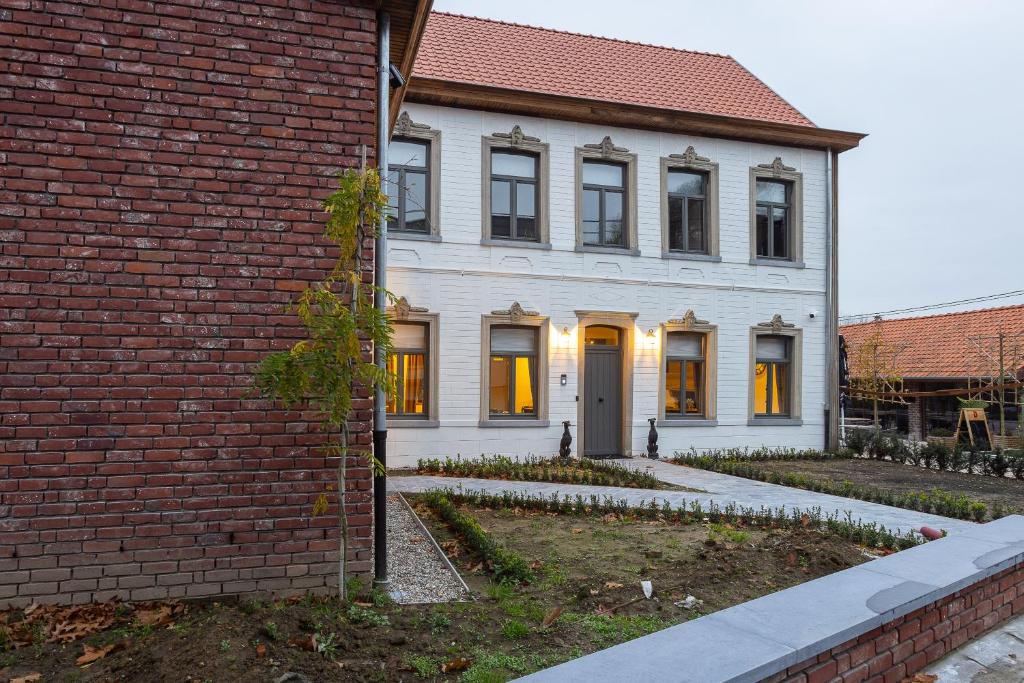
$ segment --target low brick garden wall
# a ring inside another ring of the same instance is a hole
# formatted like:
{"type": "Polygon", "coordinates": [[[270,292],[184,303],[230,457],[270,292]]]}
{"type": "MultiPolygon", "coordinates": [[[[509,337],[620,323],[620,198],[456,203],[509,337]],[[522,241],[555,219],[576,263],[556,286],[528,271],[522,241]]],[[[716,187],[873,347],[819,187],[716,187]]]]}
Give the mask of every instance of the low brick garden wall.
{"type": "Polygon", "coordinates": [[[792,666],[767,680],[772,682],[807,683],[897,682],[917,672],[1012,616],[1024,613],[1024,567],[1019,564],[950,596],[898,618],[800,664],[792,666]]]}
{"type": "Polygon", "coordinates": [[[1010,618],[1024,613],[1024,516],[1011,516],[983,525],[974,525],[956,534],[744,603],[522,678],[532,683],[643,680],[703,683],[897,683],[1010,618]]]}

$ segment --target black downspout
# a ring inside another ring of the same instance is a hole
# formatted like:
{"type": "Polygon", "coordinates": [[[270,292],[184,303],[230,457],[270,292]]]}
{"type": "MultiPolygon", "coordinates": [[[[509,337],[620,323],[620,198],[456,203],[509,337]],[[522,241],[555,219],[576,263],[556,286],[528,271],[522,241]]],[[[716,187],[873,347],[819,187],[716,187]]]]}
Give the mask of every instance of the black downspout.
{"type": "MultiPolygon", "coordinates": [[[[374,583],[378,586],[385,586],[389,583],[387,565],[387,506],[386,453],[387,429],[385,396],[383,388],[377,388],[374,393],[373,412],[373,454],[376,460],[373,470],[374,570],[374,583]]],[[[387,152],[389,140],[390,116],[389,107],[390,85],[390,16],[385,12],[378,12],[378,55],[377,166],[383,191],[387,193],[387,152]]],[[[374,248],[376,290],[374,294],[374,303],[376,308],[383,311],[387,308],[384,293],[387,282],[386,273],[387,217],[382,215],[374,248]]],[[[383,370],[386,365],[386,359],[379,346],[374,346],[374,363],[383,370]]]]}

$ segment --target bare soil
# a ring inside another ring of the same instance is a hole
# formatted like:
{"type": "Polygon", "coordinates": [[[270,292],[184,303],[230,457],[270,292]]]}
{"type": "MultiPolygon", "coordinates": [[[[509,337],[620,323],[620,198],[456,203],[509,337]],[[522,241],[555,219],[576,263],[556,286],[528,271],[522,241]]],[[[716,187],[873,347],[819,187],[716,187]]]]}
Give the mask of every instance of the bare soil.
{"type": "MultiPolygon", "coordinates": [[[[118,608],[115,623],[83,640],[60,645],[38,642],[7,652],[0,636],[0,682],[37,672],[41,681],[237,681],[272,682],[287,672],[301,673],[310,681],[381,681],[458,680],[470,683],[502,681],[866,561],[866,551],[846,541],[807,530],[750,530],[703,524],[685,526],[616,518],[576,517],[518,511],[470,509],[487,532],[534,563],[537,577],[533,584],[515,587],[493,583],[478,561],[434,516],[418,505],[418,512],[450,554],[476,595],[475,601],[437,605],[399,605],[368,600],[348,609],[332,598],[192,604],[157,628],[140,626],[130,609],[118,608]],[[93,648],[114,643],[122,647],[83,668],[75,665],[86,644],[93,648]],[[644,599],[640,580],[653,582],[653,599],[644,599]],[[680,604],[689,594],[703,602],[690,610],[680,604]],[[317,643],[321,652],[306,650],[317,643]]],[[[21,615],[9,612],[0,617],[0,623],[16,623],[21,615]]]]}
{"type": "Polygon", "coordinates": [[[759,461],[753,464],[766,471],[789,472],[798,473],[817,478],[838,481],[848,480],[856,484],[873,486],[900,492],[925,491],[937,488],[964,495],[990,505],[997,503],[1019,509],[1024,507],[1024,481],[1013,479],[926,469],[904,464],[861,458],[843,460],[759,461]]]}

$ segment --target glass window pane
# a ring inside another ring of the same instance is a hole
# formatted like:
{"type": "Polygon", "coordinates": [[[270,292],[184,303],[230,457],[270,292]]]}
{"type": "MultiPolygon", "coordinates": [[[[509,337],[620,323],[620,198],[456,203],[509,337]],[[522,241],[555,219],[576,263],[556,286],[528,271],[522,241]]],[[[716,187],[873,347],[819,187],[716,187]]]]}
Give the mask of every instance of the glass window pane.
{"type": "Polygon", "coordinates": [[[685,250],[683,223],[683,198],[670,197],[668,200],[668,210],[669,250],[685,250]]]}
{"type": "Polygon", "coordinates": [[[427,231],[426,218],[426,175],[418,172],[405,172],[405,203],[404,207],[405,215],[405,230],[427,231]]]}
{"type": "Polygon", "coordinates": [[[535,217],[535,185],[528,183],[517,183],[516,212],[519,217],[535,217]]]}
{"type": "Polygon", "coordinates": [[[583,183],[587,184],[608,186],[615,187],[624,187],[624,165],[618,164],[589,161],[584,161],[582,171],[583,183]]]}
{"type": "Polygon", "coordinates": [[[530,327],[491,327],[491,353],[526,354],[536,354],[537,329],[530,327]]]}
{"type": "Polygon", "coordinates": [[[603,243],[604,245],[613,246],[624,246],[624,239],[621,221],[607,221],[605,225],[605,239],[603,243]]]}
{"type": "Polygon", "coordinates": [[[754,401],[755,409],[754,407],[755,414],[766,414],[768,411],[768,365],[764,363],[756,363],[755,368],[754,401]]]}
{"type": "Polygon", "coordinates": [[[534,393],[535,387],[536,357],[516,357],[515,364],[514,409],[516,414],[535,414],[536,410],[534,393]]]}
{"type": "Polygon", "coordinates": [[[703,343],[704,335],[700,333],[674,332],[668,334],[666,349],[666,356],[703,359],[703,343]]]}
{"type": "Polygon", "coordinates": [[[492,174],[531,178],[536,178],[536,157],[528,154],[503,152],[493,151],[492,156],[492,174]]]}
{"type": "Polygon", "coordinates": [[[615,192],[605,192],[605,238],[604,243],[608,245],[624,245],[623,222],[623,194],[615,192]]]}
{"type": "Polygon", "coordinates": [[[517,238],[521,240],[537,240],[536,219],[532,217],[519,217],[517,220],[517,238]]]}
{"type": "Polygon", "coordinates": [[[758,256],[771,256],[768,245],[769,233],[768,208],[759,206],[756,209],[756,252],[758,256]]]}
{"type": "Polygon", "coordinates": [[[509,394],[509,386],[511,374],[511,358],[500,356],[491,356],[489,372],[489,413],[499,415],[510,415],[509,394]]]}
{"type": "Polygon", "coordinates": [[[668,193],[683,194],[689,196],[702,196],[704,193],[704,174],[695,172],[673,171],[669,171],[667,181],[668,193]]]}
{"type": "Polygon", "coordinates": [[[687,216],[688,224],[688,242],[687,249],[690,251],[701,252],[705,251],[704,238],[704,200],[698,199],[688,199],[688,212],[687,216]]]}
{"type": "Polygon", "coordinates": [[[599,214],[600,192],[593,190],[585,190],[583,193],[583,221],[597,221],[599,218],[599,214]]]}
{"type": "Polygon", "coordinates": [[[510,183],[506,181],[491,181],[491,230],[492,236],[503,237],[511,237],[510,222],[510,183]]]}
{"type": "Polygon", "coordinates": [[[667,414],[681,414],[682,361],[675,360],[671,360],[666,362],[665,397],[665,410],[667,414]]]}
{"type": "Polygon", "coordinates": [[[771,202],[782,204],[786,203],[786,182],[759,180],[756,183],[756,195],[757,201],[771,202]]]}
{"type": "Polygon", "coordinates": [[[604,326],[588,326],[585,331],[585,344],[590,345],[615,346],[619,346],[619,330],[615,328],[604,326]]]}
{"type": "MultiPolygon", "coordinates": [[[[397,402],[400,389],[396,385],[396,390],[394,394],[388,393],[386,399],[386,412],[389,414],[395,414],[397,411],[397,402]]],[[[395,377],[398,382],[398,356],[395,354],[389,354],[387,360],[387,370],[390,376],[395,377]]]]}
{"type": "Polygon", "coordinates": [[[387,190],[388,196],[388,229],[393,230],[398,229],[399,201],[399,172],[396,170],[390,170],[388,174],[387,190]]]}
{"type": "Polygon", "coordinates": [[[763,335],[759,335],[756,339],[756,359],[759,361],[784,360],[788,360],[788,338],[779,336],[763,335]]]}
{"type": "Polygon", "coordinates": [[[687,415],[698,415],[702,413],[702,402],[701,393],[703,364],[699,362],[689,361],[686,365],[685,409],[687,415]]]}
{"type": "Polygon", "coordinates": [[[787,209],[777,207],[772,209],[773,221],[772,225],[773,235],[773,252],[772,256],[782,258],[788,257],[788,248],[787,209]]]}
{"type": "Polygon", "coordinates": [[[788,413],[788,380],[789,366],[786,364],[774,364],[773,369],[773,374],[774,378],[773,387],[772,414],[779,415],[784,415],[788,413]]]}
{"type": "Polygon", "coordinates": [[[425,409],[425,363],[426,359],[424,354],[405,354],[403,369],[404,376],[403,389],[403,412],[407,414],[423,414],[425,409]]]}
{"type": "Polygon", "coordinates": [[[400,350],[426,350],[426,326],[421,324],[398,323],[393,325],[393,348],[400,350]]]}
{"type": "Polygon", "coordinates": [[[391,142],[388,147],[388,162],[389,166],[405,166],[426,167],[428,162],[429,150],[429,143],[425,142],[415,142],[407,140],[400,140],[396,139],[391,142]]]}

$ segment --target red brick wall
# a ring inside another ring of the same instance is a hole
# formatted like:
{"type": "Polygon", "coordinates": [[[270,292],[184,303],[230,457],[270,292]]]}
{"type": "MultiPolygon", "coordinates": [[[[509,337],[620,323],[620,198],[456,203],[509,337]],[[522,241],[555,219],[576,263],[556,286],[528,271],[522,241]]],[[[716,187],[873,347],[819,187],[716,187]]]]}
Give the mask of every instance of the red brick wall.
{"type": "Polygon", "coordinates": [[[941,600],[926,606],[837,647],[770,679],[787,683],[898,683],[1012,616],[1024,614],[1024,565],[1017,565],[941,600]]]}
{"type": "MultiPolygon", "coordinates": [[[[357,164],[364,144],[372,161],[375,136],[375,16],[371,2],[288,0],[5,0],[0,6],[0,495],[0,604],[45,599],[82,601],[118,595],[128,599],[323,588],[336,582],[337,540],[335,512],[312,519],[311,502],[334,481],[334,465],[313,448],[323,440],[310,416],[275,409],[248,394],[253,365],[270,351],[288,347],[299,332],[282,307],[331,263],[320,244],[320,203],[339,168],[357,164]]],[[[353,458],[351,569],[370,570],[370,472],[353,458]]],[[[363,398],[353,419],[357,442],[369,449],[370,400],[363,398]]]]}

